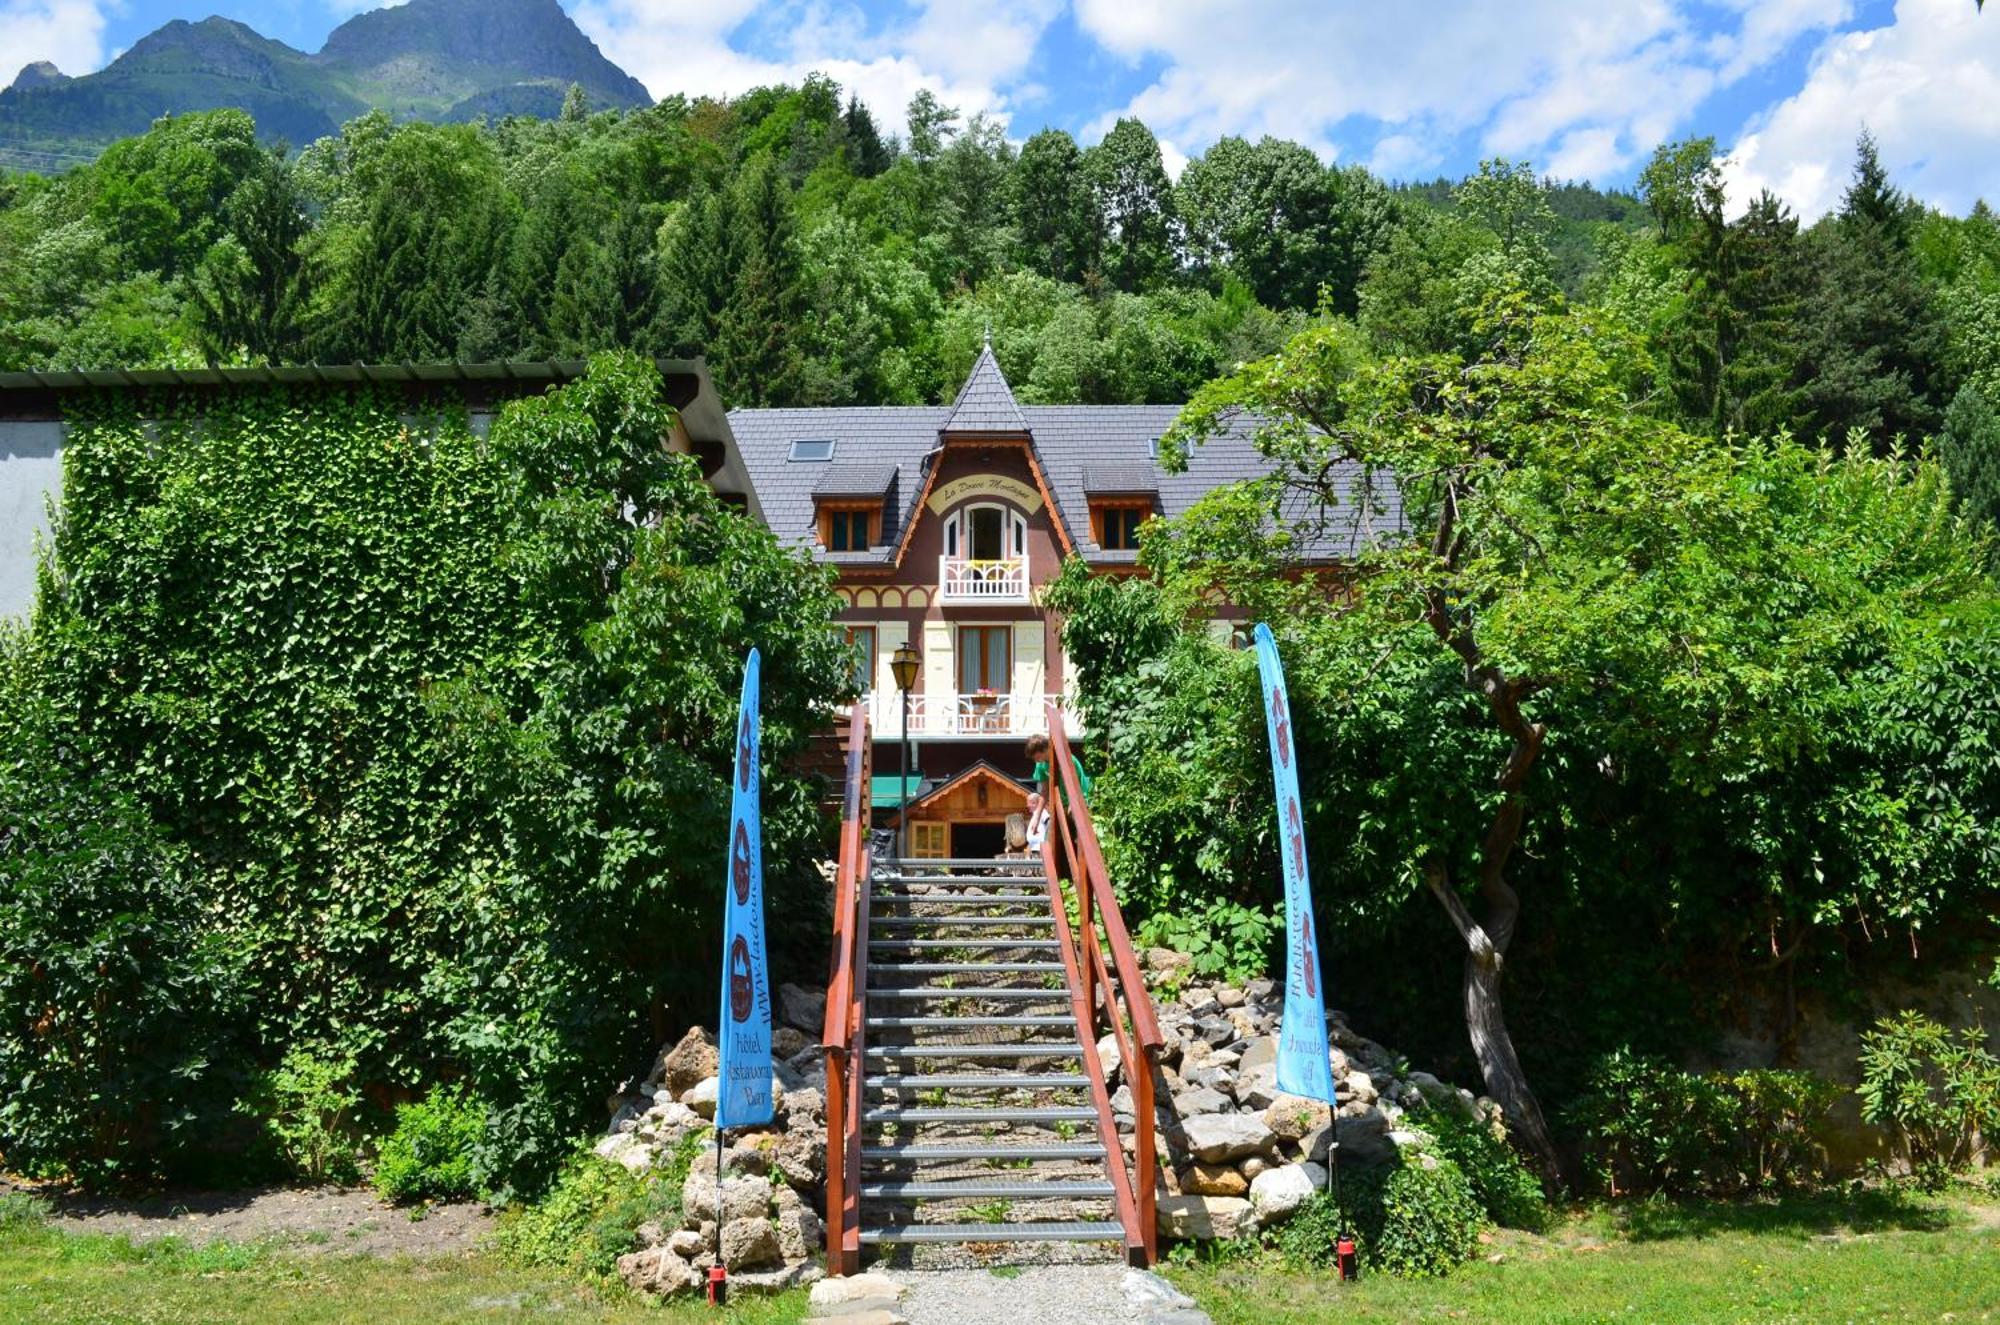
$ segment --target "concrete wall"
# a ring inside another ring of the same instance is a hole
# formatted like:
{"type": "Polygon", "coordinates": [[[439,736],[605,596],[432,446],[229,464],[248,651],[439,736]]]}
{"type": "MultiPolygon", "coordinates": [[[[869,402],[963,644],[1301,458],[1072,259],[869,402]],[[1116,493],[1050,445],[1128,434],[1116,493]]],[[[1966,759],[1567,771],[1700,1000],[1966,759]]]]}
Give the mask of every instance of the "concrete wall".
{"type": "Polygon", "coordinates": [[[0,421],[0,618],[24,618],[32,605],[35,582],[35,541],[47,532],[47,501],[60,493],[60,446],[64,427],[59,421],[0,421]]]}

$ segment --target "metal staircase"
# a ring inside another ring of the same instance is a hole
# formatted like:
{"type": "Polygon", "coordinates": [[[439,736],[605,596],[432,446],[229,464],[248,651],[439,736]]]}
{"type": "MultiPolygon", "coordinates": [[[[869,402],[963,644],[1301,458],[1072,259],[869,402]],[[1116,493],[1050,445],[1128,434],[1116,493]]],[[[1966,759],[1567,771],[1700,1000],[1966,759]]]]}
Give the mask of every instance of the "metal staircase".
{"type": "Polygon", "coordinates": [[[1041,864],[1008,865],[989,860],[904,860],[873,876],[864,1025],[870,1037],[864,1055],[859,1242],[865,1246],[949,1242],[1123,1242],[1098,1121],[1054,929],[1051,895],[1041,864]]]}
{"type": "MultiPolygon", "coordinates": [[[[1056,795],[1055,829],[1040,858],[876,861],[869,848],[870,751],[867,714],[857,704],[848,727],[847,792],[836,882],[834,951],[823,1041],[827,1050],[827,1215],[829,1268],[838,1274],[858,1270],[862,1248],[893,1249],[932,1244],[1109,1243],[1136,1265],[1154,1257],[1152,1085],[1160,1038],[1073,774],[1056,795]],[[1128,1080],[1140,1118],[1128,1166],[1097,1048],[1100,1023],[1117,1039],[1123,1064],[1144,1066],[1128,1080]]],[[[1060,742],[1058,767],[1069,773],[1067,742],[1060,742]]]]}

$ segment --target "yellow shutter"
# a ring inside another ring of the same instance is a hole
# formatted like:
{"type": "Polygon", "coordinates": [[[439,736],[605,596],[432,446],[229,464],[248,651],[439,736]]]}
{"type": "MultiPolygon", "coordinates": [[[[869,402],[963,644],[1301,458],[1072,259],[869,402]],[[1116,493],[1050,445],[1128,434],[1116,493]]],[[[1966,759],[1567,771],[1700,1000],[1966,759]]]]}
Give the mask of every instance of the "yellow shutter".
{"type": "Polygon", "coordinates": [[[893,697],[899,694],[891,665],[895,651],[910,640],[908,622],[896,621],[876,622],[877,644],[876,675],[874,681],[875,693],[882,696],[893,697]]]}
{"type": "Polygon", "coordinates": [[[948,705],[955,692],[954,651],[951,625],[943,622],[925,622],[923,629],[923,647],[924,665],[923,684],[927,708],[933,705],[948,705]]]}
{"type": "Polygon", "coordinates": [[[1012,690],[1016,703],[1032,706],[1026,721],[1031,728],[1039,731],[1046,680],[1044,645],[1044,624],[1039,620],[1015,622],[1013,629],[1013,667],[1012,690]]]}

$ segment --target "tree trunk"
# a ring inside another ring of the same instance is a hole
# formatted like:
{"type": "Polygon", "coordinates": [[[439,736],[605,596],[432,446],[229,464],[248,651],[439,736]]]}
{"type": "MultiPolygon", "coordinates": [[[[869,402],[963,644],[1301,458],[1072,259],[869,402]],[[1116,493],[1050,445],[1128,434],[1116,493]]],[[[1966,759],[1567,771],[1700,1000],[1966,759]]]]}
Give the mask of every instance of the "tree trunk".
{"type": "Polygon", "coordinates": [[[1463,999],[1467,1030],[1487,1093],[1502,1107],[1515,1136],[1529,1152],[1546,1188],[1553,1193],[1568,1186],[1568,1176],[1537,1098],[1529,1085],[1505,1020],[1501,995],[1506,942],[1511,940],[1519,899],[1503,881],[1500,885],[1501,895],[1487,894],[1487,914],[1484,924],[1471,916],[1443,866],[1435,863],[1426,869],[1427,883],[1468,945],[1463,971],[1463,999]]]}

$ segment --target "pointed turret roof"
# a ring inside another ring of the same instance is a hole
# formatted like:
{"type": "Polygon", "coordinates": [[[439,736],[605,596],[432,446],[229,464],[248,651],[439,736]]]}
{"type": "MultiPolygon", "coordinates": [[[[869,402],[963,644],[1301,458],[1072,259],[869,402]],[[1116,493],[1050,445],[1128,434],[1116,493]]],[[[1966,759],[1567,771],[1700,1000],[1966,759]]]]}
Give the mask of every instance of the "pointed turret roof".
{"type": "Polygon", "coordinates": [[[984,346],[941,429],[940,433],[1003,434],[1029,434],[1027,422],[993,354],[989,339],[984,346]]]}

